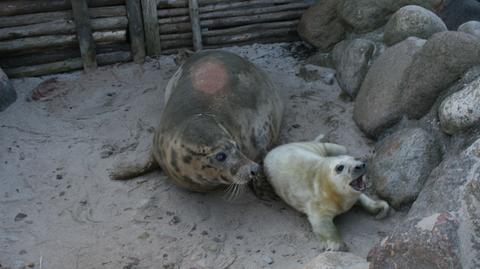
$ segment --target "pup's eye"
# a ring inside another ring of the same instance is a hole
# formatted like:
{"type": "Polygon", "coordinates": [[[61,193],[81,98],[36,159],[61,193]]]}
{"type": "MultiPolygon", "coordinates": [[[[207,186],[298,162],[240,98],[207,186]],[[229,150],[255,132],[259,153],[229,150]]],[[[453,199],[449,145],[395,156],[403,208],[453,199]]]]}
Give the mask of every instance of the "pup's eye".
{"type": "Polygon", "coordinates": [[[220,162],[224,162],[226,160],[227,156],[224,152],[219,152],[221,153],[217,153],[215,156],[215,159],[220,162]]]}
{"type": "Polygon", "coordinates": [[[337,165],[335,169],[337,173],[341,173],[344,169],[344,165],[337,165]]]}

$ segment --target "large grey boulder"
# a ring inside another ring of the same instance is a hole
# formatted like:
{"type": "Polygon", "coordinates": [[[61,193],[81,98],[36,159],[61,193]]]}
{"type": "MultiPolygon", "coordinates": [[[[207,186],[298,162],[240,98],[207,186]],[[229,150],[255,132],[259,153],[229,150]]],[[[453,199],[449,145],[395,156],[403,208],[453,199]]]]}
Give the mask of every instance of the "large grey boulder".
{"type": "Polygon", "coordinates": [[[473,20],[480,20],[480,1],[476,0],[443,0],[442,8],[438,10],[439,15],[446,24],[449,30],[453,30],[457,29],[460,25],[466,22],[473,20]]]}
{"type": "Polygon", "coordinates": [[[438,115],[440,120],[440,124],[443,131],[448,134],[454,134],[460,131],[468,128],[480,123],[480,77],[469,84],[463,89],[454,93],[445,99],[444,99],[439,108],[438,115]]]}
{"type": "Polygon", "coordinates": [[[3,71],[4,70],[0,69],[0,111],[4,110],[14,102],[16,101],[17,96],[16,92],[7,76],[3,71]]]}
{"type": "Polygon", "coordinates": [[[372,268],[479,268],[480,262],[480,168],[480,134],[474,143],[458,154],[450,154],[431,174],[418,198],[412,206],[407,217],[407,220],[397,225],[394,232],[379,242],[369,253],[372,268]]]}
{"type": "Polygon", "coordinates": [[[430,109],[441,92],[446,89],[466,72],[470,68],[476,65],[480,64],[480,40],[473,36],[462,32],[454,32],[448,31],[434,34],[426,43],[416,56],[406,72],[401,88],[403,89],[403,97],[400,103],[404,105],[405,112],[408,117],[413,119],[417,119],[425,115],[430,109]]]}
{"type": "MultiPolygon", "coordinates": [[[[464,23],[458,27],[458,31],[467,33],[475,36],[479,38],[480,38],[480,21],[469,21],[465,23],[464,23]]],[[[480,20],[480,15],[478,19],[480,20]]]]}
{"type": "Polygon", "coordinates": [[[422,218],[415,218],[398,227],[392,234],[386,237],[371,250],[369,254],[369,259],[371,263],[370,269],[411,268],[434,269],[462,269],[460,261],[460,252],[459,238],[457,232],[459,228],[457,218],[446,212],[444,213],[438,213],[422,218]]]}
{"type": "Polygon", "coordinates": [[[350,97],[355,98],[358,92],[370,65],[370,61],[375,50],[375,44],[369,40],[359,39],[355,39],[345,43],[347,44],[342,50],[341,55],[336,55],[335,58],[335,64],[337,72],[337,79],[341,89],[347,93],[350,97]]]}
{"type": "Polygon", "coordinates": [[[441,154],[439,145],[433,136],[421,128],[410,128],[403,129],[389,136],[380,142],[370,163],[369,172],[368,176],[374,184],[377,195],[388,201],[391,206],[398,209],[402,206],[412,203],[416,198],[420,192],[431,171],[438,165],[441,160],[441,154]]]}
{"type": "Polygon", "coordinates": [[[324,252],[315,258],[302,269],[369,269],[369,264],[366,259],[347,252],[324,252]]]}
{"type": "Polygon", "coordinates": [[[402,97],[402,90],[401,85],[407,69],[413,61],[417,52],[421,49],[425,41],[414,37],[411,37],[393,46],[386,49],[384,53],[375,60],[366,75],[356,99],[353,118],[362,131],[371,137],[377,137],[385,130],[400,120],[403,114],[403,107],[401,103],[402,97]]]}
{"type": "Polygon", "coordinates": [[[367,32],[375,29],[385,24],[388,20],[389,16],[402,7],[408,5],[417,5],[432,10],[438,10],[441,6],[443,0],[344,0],[342,4],[338,8],[338,13],[341,19],[356,32],[367,32]]]}
{"type": "Polygon", "coordinates": [[[300,37],[307,42],[324,52],[332,49],[334,45],[343,39],[345,34],[345,30],[343,25],[337,16],[337,6],[340,1],[334,0],[326,0],[322,1],[319,1],[306,10],[302,16],[297,29],[300,37]]]}
{"type": "Polygon", "coordinates": [[[422,7],[413,5],[409,5],[401,8],[392,15],[385,27],[384,38],[385,43],[389,46],[397,43],[411,36],[427,39],[435,33],[448,30],[444,22],[434,13],[422,7]]]}

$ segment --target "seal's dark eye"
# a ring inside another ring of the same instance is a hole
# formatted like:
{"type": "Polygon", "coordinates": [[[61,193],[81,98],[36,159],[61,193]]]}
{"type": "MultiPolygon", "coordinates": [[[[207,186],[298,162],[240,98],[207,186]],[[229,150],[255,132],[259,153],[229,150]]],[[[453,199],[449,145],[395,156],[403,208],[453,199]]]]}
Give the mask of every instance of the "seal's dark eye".
{"type": "Polygon", "coordinates": [[[335,169],[337,173],[341,173],[343,171],[344,167],[344,165],[337,165],[335,169]]]}
{"type": "Polygon", "coordinates": [[[215,159],[220,162],[222,162],[226,160],[227,156],[225,153],[221,152],[219,154],[218,152],[215,156],[215,159]]]}

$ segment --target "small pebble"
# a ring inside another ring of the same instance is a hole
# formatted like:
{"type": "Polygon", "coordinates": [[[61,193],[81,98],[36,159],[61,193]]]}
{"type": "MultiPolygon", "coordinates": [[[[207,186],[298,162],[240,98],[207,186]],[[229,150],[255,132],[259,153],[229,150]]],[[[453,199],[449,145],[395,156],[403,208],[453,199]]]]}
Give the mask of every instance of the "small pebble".
{"type": "Polygon", "coordinates": [[[15,217],[14,220],[15,222],[20,221],[27,217],[27,214],[22,213],[18,213],[15,217]]]}
{"type": "Polygon", "coordinates": [[[270,256],[263,256],[262,258],[265,263],[269,264],[273,264],[274,261],[273,260],[270,256]]]}
{"type": "Polygon", "coordinates": [[[137,239],[144,240],[150,237],[149,233],[145,232],[141,234],[137,237],[139,238],[137,239]]]}
{"type": "Polygon", "coordinates": [[[59,180],[63,179],[63,176],[61,174],[57,174],[56,177],[57,180],[59,180]]]}
{"type": "Polygon", "coordinates": [[[35,267],[35,265],[32,261],[31,263],[29,263],[28,262],[27,267],[31,268],[35,267]]]}
{"type": "Polygon", "coordinates": [[[170,225],[175,225],[181,222],[180,221],[180,220],[178,216],[173,216],[171,220],[169,222],[170,225]]]}

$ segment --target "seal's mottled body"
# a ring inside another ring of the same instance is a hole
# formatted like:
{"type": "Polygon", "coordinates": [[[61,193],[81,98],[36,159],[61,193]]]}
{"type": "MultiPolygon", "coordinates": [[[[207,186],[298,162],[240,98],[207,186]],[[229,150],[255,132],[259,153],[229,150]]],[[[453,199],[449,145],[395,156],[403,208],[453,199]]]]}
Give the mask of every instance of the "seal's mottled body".
{"type": "Polygon", "coordinates": [[[173,76],[167,85],[165,106],[161,116],[160,125],[157,129],[153,139],[152,156],[146,163],[121,166],[111,173],[113,179],[125,179],[149,171],[155,164],[159,164],[165,173],[179,186],[194,191],[209,191],[230,185],[248,183],[260,170],[259,162],[276,141],[279,131],[282,113],[282,104],[274,85],[263,71],[248,61],[234,54],[221,51],[197,52],[183,64],[173,76]]]}

